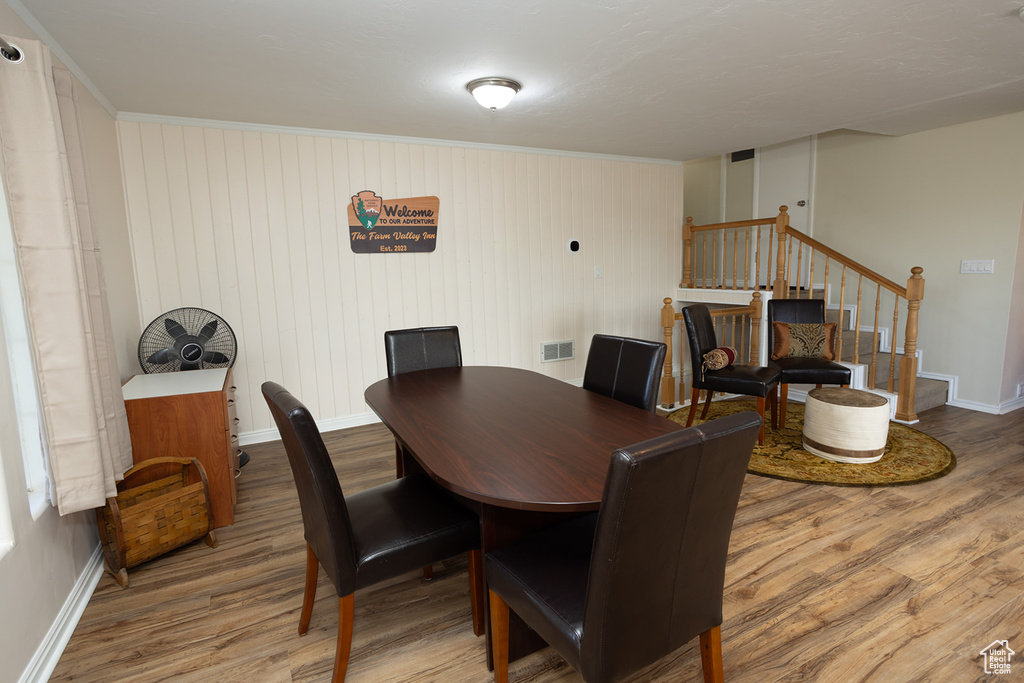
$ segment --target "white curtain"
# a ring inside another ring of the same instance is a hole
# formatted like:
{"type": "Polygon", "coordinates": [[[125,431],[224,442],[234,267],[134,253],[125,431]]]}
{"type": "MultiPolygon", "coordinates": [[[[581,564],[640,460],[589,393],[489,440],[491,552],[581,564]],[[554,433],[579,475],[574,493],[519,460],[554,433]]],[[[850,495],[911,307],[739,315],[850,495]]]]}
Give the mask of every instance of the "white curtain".
{"type": "Polygon", "coordinates": [[[48,457],[51,499],[62,514],[103,506],[106,497],[116,496],[116,482],[131,465],[131,447],[117,367],[99,249],[91,221],[78,105],[70,72],[61,67],[52,67],[50,51],[38,41],[5,37],[25,54],[24,62],[13,64],[0,59],[0,156],[30,339],[33,351],[48,457]]]}

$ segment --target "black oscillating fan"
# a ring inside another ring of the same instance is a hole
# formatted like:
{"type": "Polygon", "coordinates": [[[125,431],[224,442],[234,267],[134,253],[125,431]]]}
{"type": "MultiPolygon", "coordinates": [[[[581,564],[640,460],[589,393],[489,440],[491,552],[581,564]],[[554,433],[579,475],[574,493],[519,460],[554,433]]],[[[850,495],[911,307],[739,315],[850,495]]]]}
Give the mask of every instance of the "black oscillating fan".
{"type": "Polygon", "coordinates": [[[205,309],[188,307],[172,310],[160,315],[148,325],[141,335],[138,348],[138,358],[144,373],[158,373],[193,370],[208,368],[221,368],[233,366],[237,352],[237,344],[235,336],[229,325],[219,316],[205,309]]]}

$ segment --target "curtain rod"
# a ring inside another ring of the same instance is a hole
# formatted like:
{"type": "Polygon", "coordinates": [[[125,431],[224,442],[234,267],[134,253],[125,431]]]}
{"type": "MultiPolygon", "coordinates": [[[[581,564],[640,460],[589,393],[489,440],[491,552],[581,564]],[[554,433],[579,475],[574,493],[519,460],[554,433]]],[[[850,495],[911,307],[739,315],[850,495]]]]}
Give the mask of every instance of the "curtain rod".
{"type": "Polygon", "coordinates": [[[0,37],[0,54],[2,54],[3,58],[11,62],[16,63],[22,61],[24,56],[18,48],[0,37]]]}

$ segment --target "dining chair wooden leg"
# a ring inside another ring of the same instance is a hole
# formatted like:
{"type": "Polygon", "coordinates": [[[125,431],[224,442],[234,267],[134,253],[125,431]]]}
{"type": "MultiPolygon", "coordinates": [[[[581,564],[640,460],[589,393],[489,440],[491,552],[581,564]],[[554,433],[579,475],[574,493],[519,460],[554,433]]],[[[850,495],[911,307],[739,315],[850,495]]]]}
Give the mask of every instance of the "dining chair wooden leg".
{"type": "Polygon", "coordinates": [[[353,632],[354,612],[354,592],[339,598],[338,630],[336,655],[332,679],[333,683],[343,683],[345,679],[350,655],[353,632]]]}
{"type": "Polygon", "coordinates": [[[699,402],[699,398],[700,390],[693,387],[691,395],[690,406],[687,421],[685,426],[688,427],[692,426],[699,402]]]}
{"type": "Polygon", "coordinates": [[[495,683],[508,683],[509,652],[508,648],[509,634],[509,607],[502,598],[492,591],[489,591],[491,622],[491,641],[495,683]]]}
{"type": "Polygon", "coordinates": [[[701,419],[704,420],[707,418],[711,404],[714,392],[710,390],[706,390],[707,395],[705,404],[701,414],[701,419]]]}
{"type": "Polygon", "coordinates": [[[780,383],[779,408],[779,417],[778,419],[780,428],[786,428],[786,410],[788,398],[788,383],[780,383]]]}
{"type": "Polygon", "coordinates": [[[319,562],[311,547],[307,542],[307,557],[305,583],[302,608],[300,614],[299,635],[303,635],[307,633],[310,621],[312,610],[314,604],[319,572],[319,562]]]}
{"type": "Polygon", "coordinates": [[[764,445],[765,421],[765,415],[766,397],[757,397],[757,411],[761,418],[761,423],[758,438],[758,445],[764,445]]]}
{"type": "Polygon", "coordinates": [[[432,580],[433,575],[432,572],[432,565],[427,565],[423,567],[423,576],[425,580],[432,580]]]}
{"type": "Polygon", "coordinates": [[[721,645],[721,630],[719,625],[700,634],[701,659],[704,679],[705,683],[724,683],[724,670],[721,645]]]}
{"type": "Polygon", "coordinates": [[[778,416],[778,398],[774,389],[770,392],[769,401],[771,417],[772,422],[771,423],[773,431],[778,431],[779,427],[778,416]]]}
{"type": "Polygon", "coordinates": [[[482,554],[480,550],[473,550],[468,553],[468,568],[470,587],[470,594],[473,632],[475,636],[481,636],[485,633],[483,594],[482,554]]]}

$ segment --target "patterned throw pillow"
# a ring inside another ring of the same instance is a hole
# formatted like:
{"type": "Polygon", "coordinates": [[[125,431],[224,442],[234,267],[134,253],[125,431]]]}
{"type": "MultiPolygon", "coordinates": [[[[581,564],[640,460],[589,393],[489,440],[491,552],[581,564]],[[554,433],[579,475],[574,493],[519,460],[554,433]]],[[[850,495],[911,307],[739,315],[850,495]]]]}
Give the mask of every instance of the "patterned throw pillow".
{"type": "Polygon", "coordinates": [[[773,322],[773,348],[772,359],[776,359],[788,357],[799,358],[820,358],[831,361],[835,359],[835,340],[837,324],[833,322],[827,323],[789,323],[773,322]]]}
{"type": "Polygon", "coordinates": [[[712,350],[704,354],[703,359],[701,378],[703,382],[705,370],[720,370],[732,364],[736,358],[736,353],[734,349],[727,347],[720,347],[712,350]]]}

